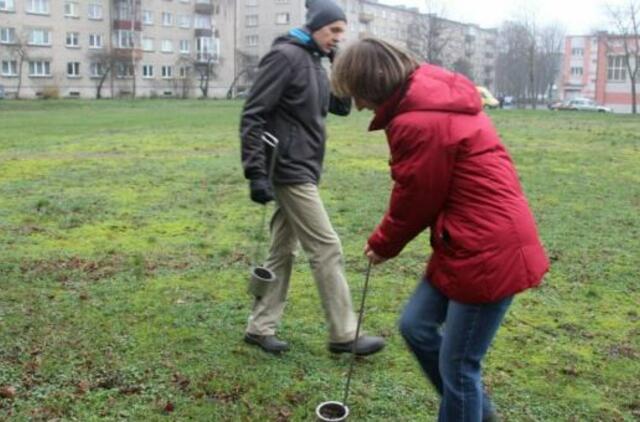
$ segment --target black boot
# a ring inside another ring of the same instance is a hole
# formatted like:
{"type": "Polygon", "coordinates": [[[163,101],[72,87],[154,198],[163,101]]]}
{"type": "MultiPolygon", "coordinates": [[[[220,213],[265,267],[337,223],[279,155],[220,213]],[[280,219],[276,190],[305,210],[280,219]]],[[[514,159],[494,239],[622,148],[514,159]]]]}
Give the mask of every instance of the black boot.
{"type": "MultiPolygon", "coordinates": [[[[357,339],[355,347],[355,354],[359,356],[364,356],[376,353],[383,349],[385,345],[384,338],[373,336],[362,336],[357,339]]],[[[348,341],[350,342],[339,343],[331,342],[328,347],[330,352],[335,353],[351,353],[353,350],[353,345],[354,341],[348,341]]]]}
{"type": "Polygon", "coordinates": [[[289,350],[289,346],[287,342],[280,340],[274,335],[258,335],[249,333],[245,333],[244,341],[249,344],[256,345],[262,348],[265,352],[273,354],[279,354],[289,350]]]}

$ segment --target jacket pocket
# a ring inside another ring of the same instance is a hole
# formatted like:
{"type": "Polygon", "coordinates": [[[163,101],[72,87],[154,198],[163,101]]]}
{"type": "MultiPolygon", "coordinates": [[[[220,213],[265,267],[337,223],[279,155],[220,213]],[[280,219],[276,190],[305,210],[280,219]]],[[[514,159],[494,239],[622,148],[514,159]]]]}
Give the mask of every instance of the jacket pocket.
{"type": "Polygon", "coordinates": [[[317,152],[313,147],[311,140],[303,136],[298,126],[292,124],[289,129],[288,140],[286,154],[289,158],[295,161],[306,161],[316,158],[317,152]]]}

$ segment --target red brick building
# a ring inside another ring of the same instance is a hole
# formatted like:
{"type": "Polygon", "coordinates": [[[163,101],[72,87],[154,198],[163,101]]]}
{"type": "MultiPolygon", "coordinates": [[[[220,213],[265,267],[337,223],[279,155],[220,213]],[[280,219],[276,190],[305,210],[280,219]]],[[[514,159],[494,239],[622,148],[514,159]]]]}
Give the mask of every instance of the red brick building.
{"type": "MultiPolygon", "coordinates": [[[[615,112],[630,112],[632,103],[631,86],[625,59],[624,46],[622,37],[602,32],[591,36],[570,36],[566,37],[563,63],[559,86],[559,94],[562,99],[566,100],[579,97],[592,99],[598,103],[612,108],[615,112]]],[[[627,38],[627,42],[632,43],[633,39],[627,38]]],[[[640,87],[637,83],[637,92],[640,93],[640,87]]],[[[640,99],[636,102],[640,109],[640,99]]]]}

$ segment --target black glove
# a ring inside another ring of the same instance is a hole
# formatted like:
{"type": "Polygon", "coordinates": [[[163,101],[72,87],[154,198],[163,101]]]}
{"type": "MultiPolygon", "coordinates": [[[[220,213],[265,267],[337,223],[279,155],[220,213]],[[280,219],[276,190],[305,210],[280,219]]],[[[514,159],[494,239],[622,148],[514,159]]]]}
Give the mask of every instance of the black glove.
{"type": "Polygon", "coordinates": [[[274,199],[273,192],[269,180],[265,178],[261,178],[257,179],[250,179],[250,194],[251,200],[260,204],[266,204],[274,199]]]}

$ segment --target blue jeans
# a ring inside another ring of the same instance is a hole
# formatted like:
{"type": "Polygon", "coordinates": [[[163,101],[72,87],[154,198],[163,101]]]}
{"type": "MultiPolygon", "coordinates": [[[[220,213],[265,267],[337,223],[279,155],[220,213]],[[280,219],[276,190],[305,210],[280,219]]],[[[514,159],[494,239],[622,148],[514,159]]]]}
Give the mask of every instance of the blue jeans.
{"type": "Polygon", "coordinates": [[[409,347],[419,362],[423,370],[442,398],[440,405],[438,422],[478,422],[489,417],[495,410],[483,387],[481,362],[490,345],[513,298],[512,296],[495,303],[479,304],[463,304],[447,298],[428,282],[423,280],[419,284],[416,290],[406,306],[400,321],[400,330],[409,347]]]}

